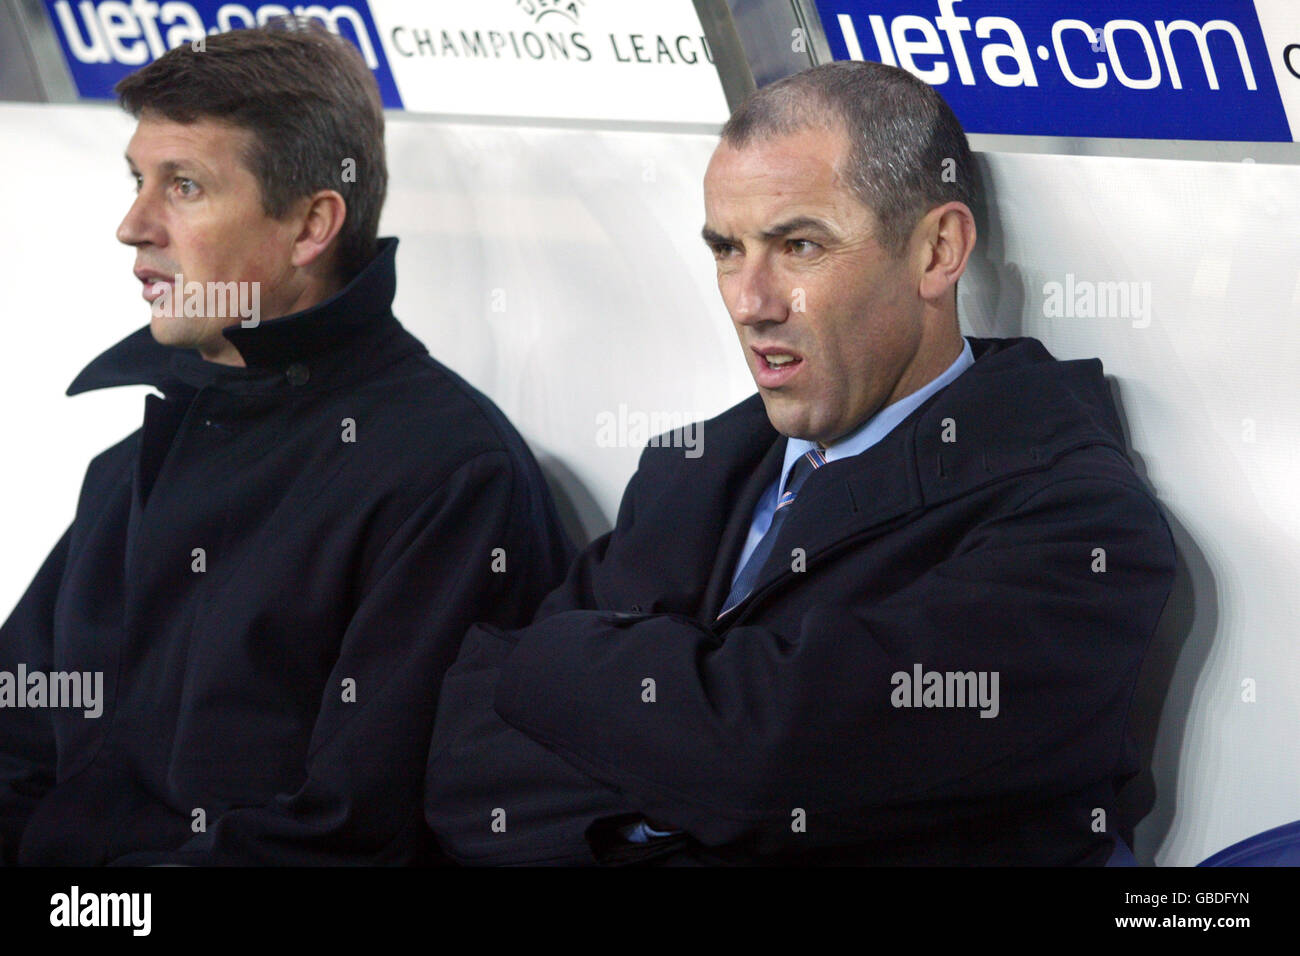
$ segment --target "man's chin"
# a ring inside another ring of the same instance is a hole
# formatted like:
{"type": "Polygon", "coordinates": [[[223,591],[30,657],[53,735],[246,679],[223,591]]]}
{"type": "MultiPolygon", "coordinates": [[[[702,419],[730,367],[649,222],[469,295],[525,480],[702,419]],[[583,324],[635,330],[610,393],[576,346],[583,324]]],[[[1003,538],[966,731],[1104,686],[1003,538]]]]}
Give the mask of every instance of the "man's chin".
{"type": "Polygon", "coordinates": [[[197,348],[198,344],[192,331],[186,327],[184,320],[180,320],[168,315],[159,315],[155,313],[150,316],[150,329],[153,337],[160,345],[182,348],[197,348]]]}
{"type": "Polygon", "coordinates": [[[812,436],[816,429],[805,407],[782,397],[760,389],[760,393],[770,422],[775,430],[786,437],[815,440],[812,436]]]}

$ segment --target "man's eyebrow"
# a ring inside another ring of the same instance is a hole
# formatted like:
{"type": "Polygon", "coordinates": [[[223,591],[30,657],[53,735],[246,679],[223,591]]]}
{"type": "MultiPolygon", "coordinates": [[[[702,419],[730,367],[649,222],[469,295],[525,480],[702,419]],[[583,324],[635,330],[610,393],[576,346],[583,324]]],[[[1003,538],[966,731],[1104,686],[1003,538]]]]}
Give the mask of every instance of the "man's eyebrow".
{"type": "MultiPolygon", "coordinates": [[[[794,232],[812,232],[827,236],[836,234],[823,220],[808,216],[798,216],[769,228],[760,234],[764,240],[780,239],[794,232]]],[[[709,246],[736,242],[733,238],[721,234],[706,225],[701,231],[702,238],[709,246]]]]}
{"type": "MultiPolygon", "coordinates": [[[[166,160],[158,164],[157,168],[160,175],[167,176],[181,170],[194,170],[206,174],[208,169],[196,160],[166,160]]],[[[123,154],[132,172],[139,172],[138,167],[129,154],[123,154]]]]}
{"type": "Polygon", "coordinates": [[[828,225],[823,221],[814,217],[804,216],[799,216],[773,226],[763,232],[762,237],[769,240],[782,238],[794,232],[815,232],[830,236],[834,234],[828,225]]]}

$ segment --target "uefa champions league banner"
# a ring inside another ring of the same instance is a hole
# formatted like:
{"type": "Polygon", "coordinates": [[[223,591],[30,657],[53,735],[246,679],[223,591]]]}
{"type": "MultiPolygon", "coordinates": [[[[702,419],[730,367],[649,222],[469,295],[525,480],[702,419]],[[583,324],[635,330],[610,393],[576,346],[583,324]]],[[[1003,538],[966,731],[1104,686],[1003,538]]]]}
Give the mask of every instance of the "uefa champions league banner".
{"type": "Polygon", "coordinates": [[[938,89],[970,133],[1241,141],[1300,141],[1300,0],[815,0],[833,58],[877,61],[905,68],[938,89]]]}
{"type": "MultiPolygon", "coordinates": [[[[971,133],[1248,141],[1300,141],[1300,0],[815,0],[816,8],[834,58],[876,60],[907,69],[938,88],[971,133]]],[[[368,0],[295,5],[166,0],[45,0],[45,7],[81,97],[110,98],[116,81],[180,43],[201,44],[207,35],[254,25],[285,14],[314,17],[356,44],[374,72],[388,108],[457,115],[542,117],[720,123],[728,114],[712,55],[690,0],[368,0]]]]}
{"type": "Polygon", "coordinates": [[[80,97],[111,100],[115,82],[183,42],[200,49],[209,35],[262,24],[277,16],[311,17],[356,44],[373,71],[387,108],[453,115],[631,120],[721,124],[729,114],[712,55],[691,0],[356,0],[307,4],[233,3],[210,0],[46,0],[44,5],[80,97]]]}

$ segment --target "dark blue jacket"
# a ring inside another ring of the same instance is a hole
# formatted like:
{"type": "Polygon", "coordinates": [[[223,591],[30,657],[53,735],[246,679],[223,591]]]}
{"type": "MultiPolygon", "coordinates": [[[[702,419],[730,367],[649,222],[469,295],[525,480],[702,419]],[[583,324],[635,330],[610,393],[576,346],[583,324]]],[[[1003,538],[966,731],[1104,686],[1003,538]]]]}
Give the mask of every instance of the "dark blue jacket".
{"type": "Polygon", "coordinates": [[[68,392],[147,382],[164,395],[147,397],[143,428],[91,461],[75,518],[0,633],[0,670],[103,672],[105,703],[98,719],[70,709],[0,709],[0,842],[5,860],[32,863],[405,863],[430,859],[433,848],[422,820],[420,793],[440,679],[473,621],[521,625],[562,577],[572,553],[537,465],[521,438],[490,401],[436,361],[392,316],[396,240],[387,239],[374,260],[340,293],[307,311],[224,333],[246,359],[247,369],[216,365],[190,351],[162,347],[143,328],[90,363],[68,392]]]}
{"type": "Polygon", "coordinates": [[[976,363],[865,453],[821,467],[806,480],[754,591],[738,608],[716,621],[759,494],[778,474],[785,446],[755,396],[702,425],[703,455],[691,459],[669,441],[646,449],[625,494],[614,531],[590,545],[526,629],[475,628],[447,677],[430,755],[426,817],[447,851],[470,863],[628,861],[1099,864],[1109,857],[1117,829],[1115,789],[1139,768],[1125,724],[1141,661],[1172,584],[1176,556],[1167,523],[1125,455],[1121,428],[1098,360],[1056,362],[1035,339],[971,339],[976,363]],[[639,817],[683,834],[636,848],[618,839],[617,827],[639,817]],[[967,676],[997,672],[997,709],[961,706],[967,676]],[[941,674],[943,694],[900,693],[918,669],[927,688],[941,674]]]}

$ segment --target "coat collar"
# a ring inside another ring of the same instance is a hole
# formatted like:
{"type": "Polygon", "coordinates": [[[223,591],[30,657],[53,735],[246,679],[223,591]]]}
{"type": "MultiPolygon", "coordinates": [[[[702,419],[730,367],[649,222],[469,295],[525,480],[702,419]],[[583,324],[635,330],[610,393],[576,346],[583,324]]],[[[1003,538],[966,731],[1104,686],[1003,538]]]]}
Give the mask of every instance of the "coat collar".
{"type": "Polygon", "coordinates": [[[68,395],[119,385],[151,385],[167,393],[180,388],[196,389],[211,386],[234,392],[264,392],[282,389],[316,389],[341,384],[404,354],[424,350],[423,346],[400,326],[390,310],[396,287],[395,262],[397,238],[380,238],[376,256],[342,289],[328,299],[304,310],[246,328],[237,323],[224,329],[222,334],[237,348],[247,365],[243,368],[208,362],[195,350],[160,345],[145,325],[91,361],[68,387],[68,395]]]}
{"type": "MultiPolygon", "coordinates": [[[[1069,451],[1089,445],[1105,445],[1125,454],[1122,429],[1098,359],[1058,362],[1035,338],[995,339],[969,338],[976,363],[919,407],[882,440],[859,455],[827,464],[809,476],[751,595],[723,619],[726,626],[733,626],[763,591],[790,574],[791,548],[802,547],[809,561],[850,536],[870,532],[915,511],[934,507],[1016,474],[1044,470],[1069,451]]],[[[757,394],[725,415],[737,415],[745,424],[733,433],[756,443],[740,455],[752,460],[787,440],[768,425],[762,400],[757,394]]]]}

